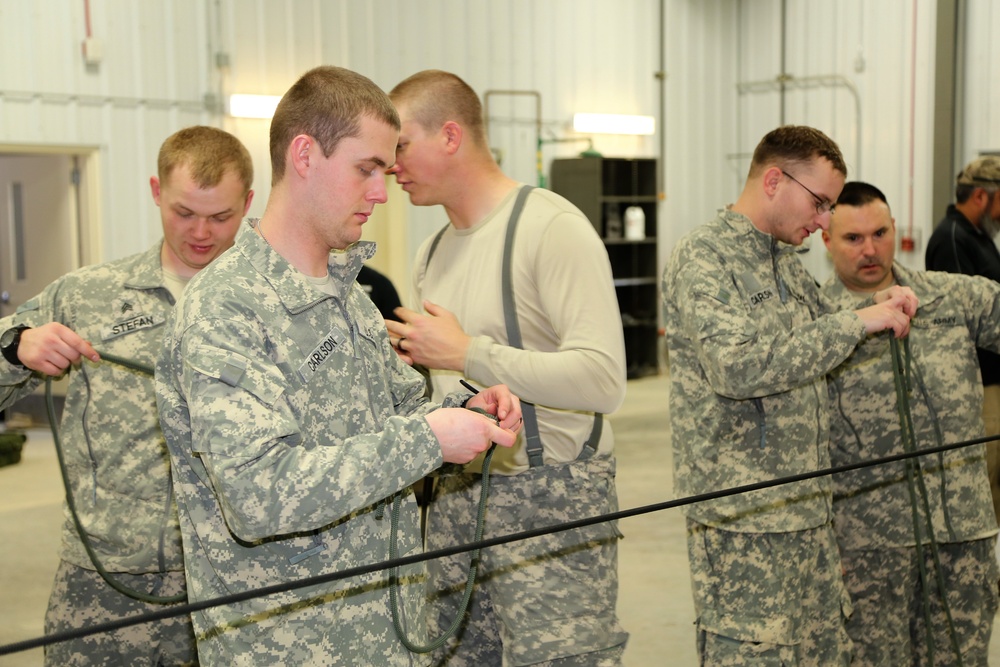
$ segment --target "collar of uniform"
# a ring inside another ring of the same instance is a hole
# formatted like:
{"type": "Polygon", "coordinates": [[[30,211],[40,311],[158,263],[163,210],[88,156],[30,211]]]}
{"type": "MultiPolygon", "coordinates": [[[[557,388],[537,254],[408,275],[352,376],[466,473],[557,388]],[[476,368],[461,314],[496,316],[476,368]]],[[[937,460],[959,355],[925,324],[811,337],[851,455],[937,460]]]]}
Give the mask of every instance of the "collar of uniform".
{"type": "MultiPolygon", "coordinates": [[[[900,286],[913,288],[919,280],[919,274],[894,261],[892,268],[895,284],[900,286]]],[[[827,283],[832,297],[839,298],[847,294],[853,294],[835,274],[827,283]]],[[[944,294],[929,285],[921,284],[921,302],[931,302],[944,294]]]]}
{"type": "Polygon", "coordinates": [[[748,217],[729,208],[719,209],[719,217],[725,225],[729,227],[738,237],[742,238],[758,257],[766,258],[776,255],[795,252],[795,246],[779,241],[772,236],[758,229],[748,217]]]}
{"type": "Polygon", "coordinates": [[[834,301],[839,301],[849,295],[855,296],[844,284],[835,273],[823,286],[822,293],[834,301]]]}
{"type": "Polygon", "coordinates": [[[921,277],[924,273],[912,270],[894,261],[893,266],[893,270],[894,276],[898,285],[913,288],[915,292],[918,282],[921,295],[920,299],[922,303],[930,303],[942,297],[947,296],[948,292],[943,289],[935,287],[932,281],[922,280],[921,277]]]}
{"type": "MultiPolygon", "coordinates": [[[[823,294],[835,303],[840,304],[839,308],[843,308],[845,304],[858,304],[867,302],[871,302],[874,292],[865,293],[861,292],[856,292],[849,290],[836,273],[826,281],[822,289],[823,294]]],[[[900,275],[896,270],[897,266],[894,262],[893,271],[897,284],[900,284],[900,275]]]]}
{"type": "Polygon", "coordinates": [[[364,262],[371,258],[376,253],[376,243],[371,241],[358,241],[344,250],[335,250],[331,252],[328,264],[328,269],[336,285],[346,285],[348,290],[356,280],[364,262]]]}
{"type": "Polygon", "coordinates": [[[124,282],[126,288],[146,290],[164,287],[160,255],[163,241],[161,240],[146,251],[138,255],[129,270],[124,282]]]}
{"type": "MultiPolygon", "coordinates": [[[[255,227],[259,222],[259,218],[247,218],[236,236],[235,245],[251,265],[270,285],[289,312],[300,312],[331,296],[317,291],[297,276],[297,271],[256,232],[255,227]]],[[[341,301],[345,301],[365,260],[375,253],[375,242],[360,241],[343,251],[331,253],[328,266],[336,293],[334,297],[341,301]]]]}

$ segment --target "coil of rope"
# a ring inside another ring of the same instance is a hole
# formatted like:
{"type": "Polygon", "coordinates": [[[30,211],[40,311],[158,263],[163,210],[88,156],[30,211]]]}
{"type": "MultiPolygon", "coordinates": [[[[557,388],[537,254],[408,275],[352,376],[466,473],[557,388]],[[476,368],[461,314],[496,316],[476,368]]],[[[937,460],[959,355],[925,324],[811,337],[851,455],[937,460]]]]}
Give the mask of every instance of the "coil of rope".
{"type": "MultiPolygon", "coordinates": [[[[921,583],[924,621],[927,632],[928,662],[934,664],[936,646],[931,628],[931,607],[929,586],[930,582],[924,557],[924,546],[921,537],[920,512],[918,498],[924,514],[928,540],[936,574],[935,581],[940,597],[940,603],[947,619],[950,642],[956,660],[955,665],[962,667],[963,661],[955,627],[946,593],[937,540],[932,522],[928,495],[921,466],[916,458],[905,459],[905,464],[919,575],[921,583]]],[[[895,337],[890,336],[890,353],[892,357],[896,403],[904,452],[912,454],[917,452],[916,439],[913,427],[909,398],[912,391],[913,362],[908,338],[904,338],[901,346],[895,337]]],[[[935,429],[937,444],[941,444],[942,437],[939,430],[935,429]]]]}
{"type": "Polygon", "coordinates": [[[925,448],[915,452],[904,452],[840,465],[669,500],[558,524],[497,536],[482,540],[402,557],[395,560],[365,564],[330,573],[244,591],[215,598],[171,606],[155,611],[0,645],[0,656],[26,651],[58,643],[197,612],[203,610],[319,585],[390,569],[542,536],[677,508],[693,504],[846,472],[890,464],[915,458],[942,454],[946,452],[1000,440],[1000,435],[990,435],[977,438],[925,448]]]}

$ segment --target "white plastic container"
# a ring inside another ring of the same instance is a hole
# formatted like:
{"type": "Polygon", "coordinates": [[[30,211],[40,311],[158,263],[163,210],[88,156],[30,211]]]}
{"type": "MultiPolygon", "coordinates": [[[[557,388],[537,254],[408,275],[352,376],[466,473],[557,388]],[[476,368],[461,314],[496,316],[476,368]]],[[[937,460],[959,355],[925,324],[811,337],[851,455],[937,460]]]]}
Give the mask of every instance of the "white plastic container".
{"type": "Polygon", "coordinates": [[[643,240],[645,237],[645,217],[643,209],[638,206],[631,206],[625,209],[624,220],[624,237],[628,240],[643,240]]]}

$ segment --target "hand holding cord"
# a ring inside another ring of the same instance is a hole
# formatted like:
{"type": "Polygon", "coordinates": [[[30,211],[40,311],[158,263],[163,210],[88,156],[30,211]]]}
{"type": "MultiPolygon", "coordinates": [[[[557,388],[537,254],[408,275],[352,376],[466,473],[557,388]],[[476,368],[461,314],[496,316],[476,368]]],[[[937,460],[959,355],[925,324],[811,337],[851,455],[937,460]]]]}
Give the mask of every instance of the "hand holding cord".
{"type": "MultiPolygon", "coordinates": [[[[400,619],[398,598],[400,583],[399,566],[391,568],[390,602],[393,624],[400,641],[410,651],[416,653],[428,653],[439,648],[458,630],[469,606],[478,570],[479,548],[470,552],[470,560],[467,579],[461,603],[452,624],[442,634],[425,645],[416,644],[407,636],[400,619]]],[[[497,445],[493,443],[486,452],[482,467],[482,483],[476,521],[474,541],[479,543],[483,538],[486,511],[490,482],[490,465],[497,445]]],[[[392,507],[390,530],[390,548],[389,557],[392,561],[398,558],[397,540],[399,515],[403,503],[395,502],[392,507]]],[[[468,406],[467,409],[477,412],[499,424],[499,419],[482,408],[468,406]]],[[[462,379],[461,384],[475,394],[477,390],[462,379]]]]}
{"type": "Polygon", "coordinates": [[[75,361],[84,356],[94,362],[102,360],[151,376],[155,373],[152,367],[106,353],[99,353],[73,331],[64,325],[54,322],[36,328],[33,332],[39,336],[24,338],[24,333],[34,328],[22,324],[7,330],[0,337],[0,351],[5,359],[14,366],[46,374],[45,389],[46,409],[62,479],[66,501],[74,526],[94,568],[110,587],[122,594],[134,599],[153,604],[166,604],[182,602],[187,598],[185,593],[172,596],[157,596],[133,590],[115,579],[103,566],[80,519],[75,503],[63,452],[52,390],[53,377],[60,375],[75,361]],[[29,343],[23,346],[28,364],[21,359],[22,343],[29,343]]]}

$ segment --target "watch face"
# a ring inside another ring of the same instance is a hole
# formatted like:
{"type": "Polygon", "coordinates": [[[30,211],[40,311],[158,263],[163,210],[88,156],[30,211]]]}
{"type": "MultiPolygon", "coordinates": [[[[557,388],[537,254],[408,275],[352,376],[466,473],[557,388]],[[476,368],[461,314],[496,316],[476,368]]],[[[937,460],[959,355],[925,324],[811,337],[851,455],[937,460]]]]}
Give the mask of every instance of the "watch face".
{"type": "Polygon", "coordinates": [[[9,348],[14,342],[21,330],[17,328],[13,328],[5,331],[0,336],[0,348],[9,348]]]}

